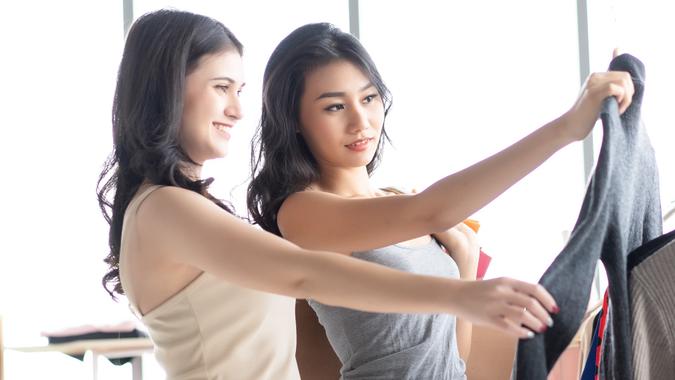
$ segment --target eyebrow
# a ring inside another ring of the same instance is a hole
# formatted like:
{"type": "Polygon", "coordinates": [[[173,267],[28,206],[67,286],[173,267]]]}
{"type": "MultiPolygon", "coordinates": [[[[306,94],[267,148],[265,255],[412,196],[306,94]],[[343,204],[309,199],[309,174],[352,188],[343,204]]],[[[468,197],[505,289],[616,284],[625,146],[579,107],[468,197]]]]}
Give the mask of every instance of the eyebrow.
{"type": "Polygon", "coordinates": [[[210,79],[212,81],[221,80],[228,81],[232,83],[236,82],[235,81],[235,80],[229,77],[215,77],[210,79]]]}
{"type": "MultiPolygon", "coordinates": [[[[324,98],[333,97],[343,97],[347,94],[344,92],[325,92],[327,93],[323,93],[314,100],[316,101],[324,98]]],[[[364,91],[367,89],[374,86],[372,82],[370,82],[367,84],[358,91],[360,92],[364,91]]]]}
{"type": "MultiPolygon", "coordinates": [[[[235,80],[229,77],[215,77],[210,79],[212,81],[227,81],[231,83],[231,84],[235,84],[236,82],[235,80]]],[[[244,87],[246,83],[244,82],[243,82],[240,87],[244,87]]]]}

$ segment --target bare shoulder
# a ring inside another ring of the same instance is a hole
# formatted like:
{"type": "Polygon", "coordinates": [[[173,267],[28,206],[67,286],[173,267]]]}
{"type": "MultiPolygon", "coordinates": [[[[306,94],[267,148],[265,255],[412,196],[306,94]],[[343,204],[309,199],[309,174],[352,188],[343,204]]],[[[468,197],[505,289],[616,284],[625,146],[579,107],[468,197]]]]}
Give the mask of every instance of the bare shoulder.
{"type": "Polygon", "coordinates": [[[315,211],[317,206],[319,211],[324,207],[338,207],[350,204],[360,204],[378,202],[376,199],[380,197],[405,196],[412,195],[394,187],[388,187],[376,190],[376,196],[371,198],[365,197],[347,197],[319,190],[310,189],[297,192],[292,194],[284,201],[279,210],[278,217],[282,219],[284,214],[293,214],[297,212],[303,213],[315,211]]]}
{"type": "Polygon", "coordinates": [[[283,237],[304,248],[346,253],[371,249],[411,239],[427,234],[429,229],[426,219],[416,211],[413,195],[384,194],[370,197],[347,197],[315,190],[309,190],[296,193],[288,197],[279,210],[277,217],[277,223],[283,237]]]}
{"type": "Polygon", "coordinates": [[[284,233],[284,228],[298,220],[304,220],[307,216],[326,208],[337,205],[348,199],[338,195],[318,190],[305,190],[291,194],[282,204],[277,214],[277,220],[280,230],[284,233]]]}
{"type": "Polygon", "coordinates": [[[303,232],[307,232],[308,221],[321,224],[321,215],[326,215],[327,210],[334,208],[342,202],[344,198],[337,195],[319,190],[312,189],[308,189],[294,193],[287,197],[281,205],[277,214],[277,225],[283,237],[291,241],[298,243],[302,241],[301,237],[305,235],[303,232]]]}
{"type": "Polygon", "coordinates": [[[155,245],[160,246],[172,251],[171,247],[175,247],[178,242],[188,243],[196,236],[202,236],[207,230],[215,234],[220,230],[230,227],[239,220],[202,195],[189,190],[177,187],[167,186],[153,191],[138,207],[136,216],[137,224],[137,229],[141,235],[145,236],[147,240],[153,241],[155,245]]]}
{"type": "Polygon", "coordinates": [[[201,211],[207,211],[220,210],[220,208],[203,196],[192,191],[178,187],[172,186],[165,186],[155,190],[142,201],[137,210],[137,219],[142,225],[146,222],[153,222],[167,218],[174,221],[174,218],[187,217],[192,214],[198,213],[201,211]]]}
{"type": "Polygon", "coordinates": [[[167,186],[153,191],[138,207],[136,221],[136,229],[147,249],[159,253],[169,260],[193,266],[206,271],[211,270],[203,265],[203,261],[214,255],[226,253],[233,240],[238,237],[249,236],[251,227],[240,219],[221,208],[210,200],[200,194],[182,188],[167,186]]]}
{"type": "Polygon", "coordinates": [[[290,195],[283,203],[280,210],[291,209],[298,207],[303,207],[309,204],[327,202],[338,202],[343,199],[348,199],[338,195],[318,190],[309,189],[297,192],[290,195]]]}
{"type": "Polygon", "coordinates": [[[192,191],[175,186],[162,186],[153,191],[143,202],[143,208],[150,208],[160,206],[166,206],[170,204],[178,204],[186,202],[194,202],[202,199],[207,200],[202,196],[192,191]]]}

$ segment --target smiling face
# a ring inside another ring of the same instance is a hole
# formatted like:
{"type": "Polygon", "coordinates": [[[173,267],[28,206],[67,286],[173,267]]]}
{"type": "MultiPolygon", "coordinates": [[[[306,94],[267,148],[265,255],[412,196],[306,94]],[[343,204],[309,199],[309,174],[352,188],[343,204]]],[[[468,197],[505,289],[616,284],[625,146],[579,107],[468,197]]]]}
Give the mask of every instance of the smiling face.
{"type": "Polygon", "coordinates": [[[300,101],[300,132],[322,171],[328,168],[347,168],[364,167],[372,160],[377,148],[384,119],[384,108],[382,100],[376,88],[370,80],[357,66],[346,60],[338,60],[315,69],[306,75],[304,92],[300,101]]]}
{"type": "Polygon", "coordinates": [[[239,94],[244,85],[242,58],[236,50],[228,50],[221,53],[203,56],[194,70],[186,76],[184,95],[184,103],[180,133],[180,142],[183,149],[192,160],[199,164],[203,164],[207,160],[227,156],[231,130],[242,116],[239,94]]]}

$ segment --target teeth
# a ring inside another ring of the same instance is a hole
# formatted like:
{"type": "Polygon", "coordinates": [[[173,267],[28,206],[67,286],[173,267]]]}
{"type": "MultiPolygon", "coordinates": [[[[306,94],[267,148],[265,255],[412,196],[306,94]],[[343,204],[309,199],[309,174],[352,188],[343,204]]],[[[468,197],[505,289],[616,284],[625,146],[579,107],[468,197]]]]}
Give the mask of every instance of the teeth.
{"type": "Polygon", "coordinates": [[[220,124],[213,123],[214,127],[220,131],[226,131],[227,126],[220,124]]]}
{"type": "Polygon", "coordinates": [[[350,146],[355,147],[357,146],[364,145],[370,140],[366,139],[363,139],[365,140],[360,140],[355,142],[351,144],[348,145],[350,146]]]}

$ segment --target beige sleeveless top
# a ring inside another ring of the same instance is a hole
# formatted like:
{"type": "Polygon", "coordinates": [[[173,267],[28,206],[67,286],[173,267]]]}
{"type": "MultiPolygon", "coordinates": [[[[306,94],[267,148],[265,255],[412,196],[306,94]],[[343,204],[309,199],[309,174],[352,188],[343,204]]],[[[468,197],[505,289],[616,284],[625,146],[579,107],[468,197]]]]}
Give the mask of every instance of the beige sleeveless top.
{"type": "Polygon", "coordinates": [[[131,201],[124,216],[119,265],[121,282],[132,309],[146,326],[155,345],[155,354],[170,380],[225,379],[260,380],[264,379],[285,380],[296,380],[300,378],[295,358],[296,341],[294,299],[239,287],[204,272],[182,290],[142,317],[136,305],[134,283],[127,276],[125,256],[133,253],[134,236],[129,234],[135,227],[135,216],[139,205],[157,186],[152,186],[131,201]]]}

